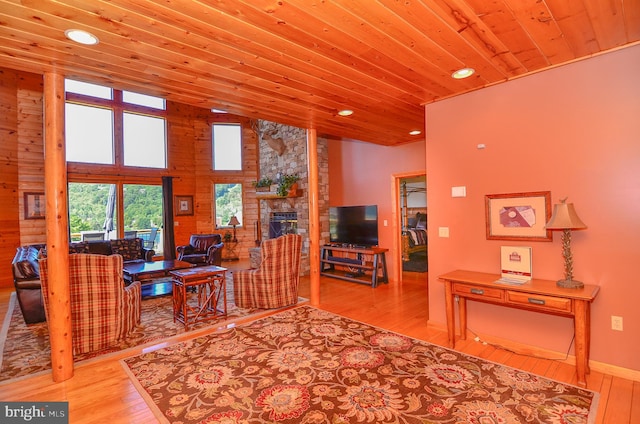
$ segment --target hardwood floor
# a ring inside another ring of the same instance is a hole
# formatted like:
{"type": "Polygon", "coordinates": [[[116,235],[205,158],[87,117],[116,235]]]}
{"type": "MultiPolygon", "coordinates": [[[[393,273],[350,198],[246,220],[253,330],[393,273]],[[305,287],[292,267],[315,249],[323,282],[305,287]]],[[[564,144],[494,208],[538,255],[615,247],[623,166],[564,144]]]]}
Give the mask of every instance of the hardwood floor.
{"type": "MultiPolygon", "coordinates": [[[[154,423],[156,419],[125,373],[118,360],[139,353],[140,348],[95,359],[76,366],[73,378],[61,383],[53,383],[50,372],[0,384],[0,401],[69,401],[70,423],[154,423]]],[[[403,284],[383,284],[374,289],[364,285],[323,277],[321,281],[321,309],[437,344],[446,345],[447,332],[426,325],[427,317],[427,293],[425,281],[426,274],[406,273],[403,284]]],[[[592,371],[587,380],[588,388],[601,392],[596,423],[625,424],[640,423],[640,383],[630,380],[592,371]]],[[[468,340],[456,343],[456,350],[575,385],[575,370],[573,366],[562,362],[516,354],[487,345],[468,340]]],[[[0,289],[0,316],[5,317],[11,289],[0,289]]],[[[300,296],[309,297],[309,279],[304,277],[301,281],[300,296]]],[[[246,262],[224,263],[230,269],[246,268],[246,262]]],[[[162,344],[170,343],[185,339],[184,334],[162,344]]]]}

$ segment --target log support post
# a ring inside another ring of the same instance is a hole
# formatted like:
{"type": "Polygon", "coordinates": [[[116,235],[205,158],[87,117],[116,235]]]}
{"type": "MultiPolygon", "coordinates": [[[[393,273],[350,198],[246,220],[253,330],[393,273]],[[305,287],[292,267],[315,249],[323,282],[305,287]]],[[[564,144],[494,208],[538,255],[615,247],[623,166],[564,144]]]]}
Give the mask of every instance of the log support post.
{"type": "Polygon", "coordinates": [[[45,171],[46,229],[48,276],[48,300],[47,317],[51,348],[52,374],[54,383],[64,381],[72,377],[74,371],[73,364],[71,315],[69,277],[69,252],[66,155],[65,140],[65,101],[64,76],[54,72],[44,74],[44,99],[45,171]]]}
{"type": "Polygon", "coordinates": [[[319,181],[318,158],[317,131],[314,129],[307,129],[307,153],[308,175],[309,233],[310,245],[309,249],[310,265],[310,301],[312,305],[319,306],[320,298],[320,232],[319,209],[319,181]]]}

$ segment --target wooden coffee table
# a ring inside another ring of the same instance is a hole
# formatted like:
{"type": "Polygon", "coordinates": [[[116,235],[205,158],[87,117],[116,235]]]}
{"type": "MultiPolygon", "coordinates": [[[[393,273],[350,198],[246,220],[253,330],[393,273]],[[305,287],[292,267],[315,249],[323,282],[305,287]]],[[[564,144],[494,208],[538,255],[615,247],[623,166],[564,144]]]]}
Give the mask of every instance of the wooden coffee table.
{"type": "Polygon", "coordinates": [[[134,281],[141,281],[142,287],[142,298],[165,295],[172,293],[172,282],[160,280],[164,277],[168,277],[170,272],[176,270],[190,268],[195,266],[188,262],[176,260],[165,260],[161,261],[125,263],[123,267],[123,278],[128,285],[134,281]]]}
{"type": "Polygon", "coordinates": [[[174,321],[182,322],[187,330],[191,324],[227,315],[226,280],[226,268],[215,266],[205,266],[188,269],[171,271],[170,273],[173,277],[173,299],[174,321]],[[187,293],[191,289],[195,290],[195,299],[189,299],[187,293]]]}

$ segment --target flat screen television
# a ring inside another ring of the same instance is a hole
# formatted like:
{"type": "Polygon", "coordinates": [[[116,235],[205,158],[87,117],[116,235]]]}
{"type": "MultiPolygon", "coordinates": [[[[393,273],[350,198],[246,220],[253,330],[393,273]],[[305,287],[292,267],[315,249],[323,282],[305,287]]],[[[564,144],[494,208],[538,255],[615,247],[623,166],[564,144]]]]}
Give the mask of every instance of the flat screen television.
{"type": "Polygon", "coordinates": [[[368,205],[364,206],[345,206],[329,207],[330,242],[334,243],[358,246],[369,247],[378,245],[378,222],[377,205],[368,205]]]}

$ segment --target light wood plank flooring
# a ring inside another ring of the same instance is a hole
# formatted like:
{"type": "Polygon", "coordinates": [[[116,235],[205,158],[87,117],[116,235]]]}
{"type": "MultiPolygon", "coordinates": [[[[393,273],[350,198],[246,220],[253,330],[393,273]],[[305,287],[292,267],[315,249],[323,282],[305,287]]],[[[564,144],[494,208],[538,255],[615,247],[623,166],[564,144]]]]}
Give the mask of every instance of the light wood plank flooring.
{"type": "MultiPolygon", "coordinates": [[[[53,383],[50,372],[11,382],[0,384],[0,401],[69,401],[70,423],[152,423],[157,421],[125,373],[117,360],[140,352],[139,348],[90,361],[76,366],[73,378],[61,383],[53,383]]],[[[364,285],[323,277],[321,281],[321,308],[357,320],[441,345],[446,345],[446,332],[426,325],[427,317],[427,291],[425,282],[426,274],[405,273],[404,284],[384,284],[374,289],[364,285]]],[[[596,423],[625,424],[640,423],[640,383],[593,371],[588,377],[588,387],[601,393],[596,423]]],[[[576,384],[574,367],[566,363],[516,354],[470,340],[455,343],[457,350],[572,384],[576,384]]],[[[5,316],[11,289],[0,289],[0,316],[5,316]]],[[[303,278],[301,282],[300,296],[309,297],[309,278],[303,278]]],[[[247,267],[245,262],[225,263],[230,269],[247,267]]],[[[183,335],[174,339],[170,343],[184,339],[183,335]]]]}

